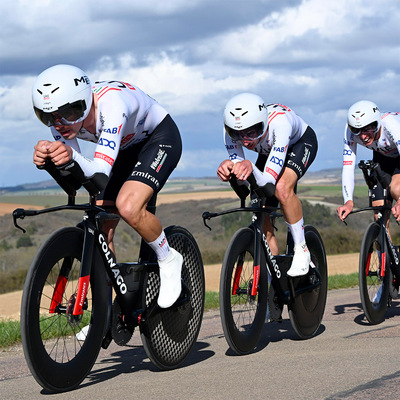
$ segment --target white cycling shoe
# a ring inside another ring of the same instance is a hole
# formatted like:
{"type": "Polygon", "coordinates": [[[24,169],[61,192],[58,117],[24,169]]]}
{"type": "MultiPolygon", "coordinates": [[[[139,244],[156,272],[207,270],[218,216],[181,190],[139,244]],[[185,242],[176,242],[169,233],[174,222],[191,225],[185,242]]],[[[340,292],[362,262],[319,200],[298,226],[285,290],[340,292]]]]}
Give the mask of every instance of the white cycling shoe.
{"type": "Polygon", "coordinates": [[[171,249],[167,257],[163,260],[158,260],[160,275],[160,290],[158,298],[158,305],[162,308],[167,308],[173,305],[179,297],[182,288],[181,281],[181,273],[183,261],[183,258],[181,254],[172,248],[171,249]]]}
{"type": "Polygon", "coordinates": [[[89,330],[89,325],[88,325],[84,327],[76,334],[76,339],[79,341],[85,341],[89,330]]]}
{"type": "Polygon", "coordinates": [[[286,274],[292,277],[304,276],[308,272],[311,259],[310,253],[307,246],[305,242],[298,245],[295,245],[294,250],[294,254],[292,262],[291,267],[286,274]]]}

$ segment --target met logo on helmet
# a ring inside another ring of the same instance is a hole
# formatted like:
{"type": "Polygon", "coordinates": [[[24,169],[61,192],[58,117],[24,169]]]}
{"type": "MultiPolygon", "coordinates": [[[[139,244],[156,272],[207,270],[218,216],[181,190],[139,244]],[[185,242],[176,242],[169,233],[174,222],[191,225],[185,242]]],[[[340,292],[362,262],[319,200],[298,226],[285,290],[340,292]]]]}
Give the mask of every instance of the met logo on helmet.
{"type": "Polygon", "coordinates": [[[264,104],[259,104],[258,107],[259,107],[259,111],[262,111],[263,108],[267,109],[267,106],[263,103],[264,104]]]}
{"type": "Polygon", "coordinates": [[[88,77],[86,76],[81,76],[81,78],[77,79],[79,78],[74,78],[75,87],[76,86],[77,86],[81,83],[83,83],[87,85],[90,85],[90,81],[88,77]]]}

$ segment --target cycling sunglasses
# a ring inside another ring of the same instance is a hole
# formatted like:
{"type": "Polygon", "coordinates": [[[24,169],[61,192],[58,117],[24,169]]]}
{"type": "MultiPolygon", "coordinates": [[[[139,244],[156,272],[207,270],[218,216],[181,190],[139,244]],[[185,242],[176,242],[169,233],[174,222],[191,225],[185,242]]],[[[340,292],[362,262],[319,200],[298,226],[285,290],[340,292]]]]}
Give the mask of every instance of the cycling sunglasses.
{"type": "Polygon", "coordinates": [[[256,140],[262,137],[264,133],[264,124],[261,122],[242,130],[236,130],[231,128],[226,125],[225,124],[225,129],[227,133],[231,138],[232,140],[237,141],[249,140],[252,141],[256,140]]]}
{"type": "Polygon", "coordinates": [[[48,127],[58,125],[72,125],[78,122],[82,121],[86,107],[86,102],[83,100],[79,100],[72,103],[68,103],[60,107],[56,111],[52,112],[45,112],[35,107],[34,106],[34,110],[39,120],[48,127]]]}
{"type": "Polygon", "coordinates": [[[357,128],[350,125],[348,125],[349,128],[352,133],[357,136],[364,132],[373,130],[374,135],[378,130],[378,123],[379,122],[375,121],[362,128],[357,128]]]}

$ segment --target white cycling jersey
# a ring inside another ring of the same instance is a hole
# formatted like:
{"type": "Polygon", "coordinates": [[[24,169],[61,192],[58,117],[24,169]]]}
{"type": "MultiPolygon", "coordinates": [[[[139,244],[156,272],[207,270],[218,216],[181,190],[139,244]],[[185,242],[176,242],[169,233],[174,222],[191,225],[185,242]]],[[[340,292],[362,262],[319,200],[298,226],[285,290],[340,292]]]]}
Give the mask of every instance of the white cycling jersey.
{"type": "Polygon", "coordinates": [[[394,158],[400,156],[400,113],[396,112],[387,112],[381,114],[381,125],[382,127],[380,137],[370,145],[366,146],[360,137],[353,134],[346,123],[344,134],[343,166],[342,173],[342,189],[345,204],[348,200],[353,200],[354,184],[354,174],[356,159],[356,152],[358,144],[375,151],[378,152],[387,157],[394,158]]]}
{"type": "Polygon", "coordinates": [[[90,132],[83,127],[74,139],[65,140],[53,126],[51,129],[54,139],[69,145],[73,150],[73,158],[80,166],[87,178],[98,172],[102,172],[109,176],[113,165],[119,151],[141,142],[151,135],[155,129],[167,115],[167,111],[154,100],[136,86],[127,83],[115,81],[96,82],[92,88],[98,100],[96,114],[96,132],[90,132]],[[97,143],[93,160],[85,157],[81,154],[77,138],[97,143]]]}
{"type": "MultiPolygon", "coordinates": [[[[268,123],[269,125],[267,134],[257,145],[254,150],[260,154],[266,154],[268,158],[263,171],[260,171],[253,163],[253,172],[258,184],[263,186],[267,183],[275,183],[283,167],[288,149],[300,139],[306,130],[308,126],[301,117],[298,116],[294,111],[287,107],[279,104],[267,104],[268,116],[268,123]]],[[[224,142],[229,155],[229,159],[235,163],[245,159],[243,147],[239,141],[234,141],[229,137],[224,128],[224,142]]]]}

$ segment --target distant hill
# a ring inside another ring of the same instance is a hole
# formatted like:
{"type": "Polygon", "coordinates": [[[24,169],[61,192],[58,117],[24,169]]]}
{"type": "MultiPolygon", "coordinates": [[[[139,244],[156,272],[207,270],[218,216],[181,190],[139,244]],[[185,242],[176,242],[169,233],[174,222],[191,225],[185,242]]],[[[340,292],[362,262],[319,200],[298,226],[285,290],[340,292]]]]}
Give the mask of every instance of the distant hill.
{"type": "MultiPolygon", "coordinates": [[[[184,178],[174,178],[169,180],[163,190],[165,192],[200,191],[220,190],[228,188],[227,184],[222,182],[216,177],[212,177],[194,178],[186,177],[184,178]]],[[[327,169],[316,171],[308,171],[299,183],[302,185],[341,185],[341,169],[336,168],[332,169],[327,169]]],[[[31,192],[61,190],[53,179],[48,180],[32,183],[28,183],[10,187],[0,187],[0,195],[13,194],[31,192]]],[[[363,179],[361,171],[356,168],[355,180],[356,178],[356,184],[363,184],[363,179]]]]}
{"type": "Polygon", "coordinates": [[[48,180],[39,182],[22,184],[21,185],[5,187],[0,187],[0,195],[8,193],[22,192],[26,191],[39,190],[53,189],[57,189],[59,188],[55,181],[52,179],[48,180]]]}
{"type": "MultiPolygon", "coordinates": [[[[333,168],[331,169],[327,169],[316,171],[308,171],[305,175],[299,183],[303,185],[341,185],[342,179],[342,168],[333,168]]],[[[355,183],[358,185],[364,185],[365,183],[362,172],[359,168],[355,168],[355,183]]]]}

